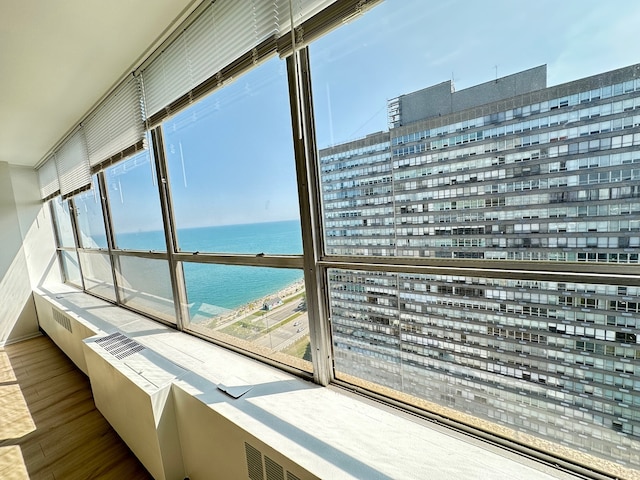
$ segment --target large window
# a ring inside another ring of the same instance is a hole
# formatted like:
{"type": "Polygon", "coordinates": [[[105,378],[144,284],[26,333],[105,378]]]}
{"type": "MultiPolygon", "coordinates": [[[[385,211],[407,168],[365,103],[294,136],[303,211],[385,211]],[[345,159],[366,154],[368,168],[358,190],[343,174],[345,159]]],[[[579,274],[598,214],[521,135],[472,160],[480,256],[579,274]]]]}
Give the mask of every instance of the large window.
{"type": "Polygon", "coordinates": [[[100,252],[80,251],[79,254],[85,288],[87,291],[112,301],[116,300],[111,262],[108,254],[100,252]]]}
{"type": "Polygon", "coordinates": [[[107,169],[105,173],[116,244],[117,248],[131,250],[145,250],[164,251],[166,248],[155,167],[153,160],[153,153],[150,148],[136,155],[107,169]]]}
{"type": "Polygon", "coordinates": [[[190,329],[196,332],[298,368],[307,371],[312,370],[308,319],[304,283],[301,271],[296,269],[282,269],[210,264],[184,263],[184,271],[189,310],[190,329]]]}
{"type": "Polygon", "coordinates": [[[74,251],[66,251],[62,250],[60,253],[61,265],[64,277],[67,282],[78,287],[82,287],[82,279],[79,266],[77,253],[74,251]]]}
{"type": "Polygon", "coordinates": [[[60,197],[56,197],[50,203],[59,250],[59,255],[62,273],[66,282],[68,282],[75,286],[82,287],[82,279],[73,231],[71,212],[68,201],[64,200],[60,197]]]}
{"type": "Polygon", "coordinates": [[[236,79],[232,83],[191,106],[162,125],[178,251],[189,256],[182,262],[188,314],[184,320],[185,329],[311,372],[308,322],[306,312],[302,271],[292,266],[301,267],[302,242],[285,61],[274,58],[236,79]],[[279,256],[280,268],[265,268],[270,256],[279,256]],[[240,257],[244,266],[236,265],[240,257]]]}
{"type": "Polygon", "coordinates": [[[70,209],[68,200],[62,200],[60,196],[51,201],[54,217],[57,237],[60,247],[75,248],[76,244],[74,237],[70,209]]]}
{"type": "Polygon", "coordinates": [[[168,262],[164,259],[142,258],[118,254],[117,257],[118,285],[121,302],[125,305],[145,313],[148,313],[167,322],[175,324],[175,309],[168,262]]]}
{"type": "Polygon", "coordinates": [[[633,107],[637,93],[633,67],[625,70],[631,84],[614,75],[558,87],[546,86],[576,79],[575,72],[595,68],[580,64],[571,74],[557,61],[552,47],[564,49],[563,28],[540,10],[503,5],[499,16],[477,22],[498,5],[473,4],[447,13],[447,6],[425,9],[423,2],[390,0],[358,20],[311,44],[310,52],[324,240],[335,378],[581,462],[586,451],[590,465],[615,471],[617,463],[637,467],[640,426],[631,411],[640,400],[633,377],[640,366],[640,345],[632,329],[640,322],[638,288],[619,280],[607,285],[611,274],[638,274],[640,195],[634,182],[636,116],[633,107]],[[515,32],[522,24],[504,19],[526,17],[536,28],[531,36],[515,32]],[[453,25],[433,18],[455,18],[453,25]],[[550,45],[534,45],[543,36],[550,45]]]}
{"type": "Polygon", "coordinates": [[[80,241],[83,248],[108,249],[101,199],[98,186],[97,175],[92,178],[92,189],[84,193],[75,196],[74,201],[76,209],[76,216],[80,237],[80,241]]]}
{"type": "MultiPolygon", "coordinates": [[[[296,30],[292,55],[290,32],[247,53],[168,105],[155,105],[147,120],[149,149],[98,165],[92,189],[69,200],[54,199],[52,206],[66,280],[90,292],[180,329],[280,366],[321,384],[340,383],[426,413],[430,412],[558,458],[624,478],[640,466],[640,336],[640,187],[640,65],[629,65],[627,13],[639,12],[634,4],[621,9],[593,2],[585,12],[551,2],[515,6],[512,2],[428,5],[418,0],[387,0],[354,20],[363,2],[337,2],[296,30]]],[[[149,95],[162,70],[158,60],[143,75],[149,95]]],[[[163,50],[167,65],[187,48],[163,50]]]]}
{"type": "Polygon", "coordinates": [[[286,72],[283,61],[275,58],[239,77],[230,85],[214,93],[163,124],[163,129],[179,247],[183,251],[238,253],[254,253],[302,254],[301,237],[286,72]]]}

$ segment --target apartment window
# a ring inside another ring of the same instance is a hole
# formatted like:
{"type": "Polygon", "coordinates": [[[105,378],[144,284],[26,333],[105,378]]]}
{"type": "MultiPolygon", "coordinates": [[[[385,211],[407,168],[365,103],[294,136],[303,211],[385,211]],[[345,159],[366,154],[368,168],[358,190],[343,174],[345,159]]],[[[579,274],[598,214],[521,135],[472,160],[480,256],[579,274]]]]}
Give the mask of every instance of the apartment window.
{"type": "Polygon", "coordinates": [[[312,371],[308,313],[302,271],[295,269],[254,267],[231,265],[190,263],[183,264],[188,303],[189,317],[188,329],[200,334],[308,372],[312,371]]]}
{"type": "MultiPolygon", "coordinates": [[[[411,87],[412,79],[428,77],[429,54],[423,47],[450,36],[445,32],[431,32],[417,27],[421,4],[389,0],[365,16],[310,45],[310,57],[324,220],[324,237],[335,378],[494,431],[495,422],[512,430],[511,439],[525,432],[544,441],[546,451],[558,451],[560,444],[577,450],[608,451],[607,461],[633,464],[634,458],[613,448],[621,441],[610,426],[586,421],[582,435],[600,440],[569,441],[558,415],[583,419],[580,383],[553,374],[551,368],[566,363],[597,368],[609,347],[617,353],[615,340],[629,336],[602,332],[596,341],[566,339],[565,335],[588,335],[583,326],[555,323],[559,317],[585,322],[587,313],[604,321],[609,299],[615,297],[615,289],[602,297],[575,295],[558,297],[556,286],[558,275],[580,259],[598,264],[604,279],[624,247],[608,239],[609,223],[597,222],[587,238],[586,211],[577,208],[609,196],[607,188],[576,191],[579,180],[566,155],[591,155],[610,144],[590,137],[605,128],[595,119],[612,111],[610,105],[592,107],[589,103],[612,95],[612,87],[584,87],[584,92],[556,93],[540,105],[516,105],[500,115],[489,113],[474,125],[508,122],[493,134],[491,129],[459,134],[490,97],[497,99],[499,79],[465,91],[442,77],[411,87]],[[425,146],[392,147],[390,157],[379,163],[392,171],[393,181],[385,191],[369,185],[374,177],[365,167],[375,162],[359,149],[385,139],[394,146],[427,129],[434,138],[425,146]],[[581,100],[585,105],[584,145],[570,151],[568,140],[579,135],[578,128],[562,128],[569,120],[568,113],[521,121],[533,111],[561,110],[581,100]],[[540,416],[519,410],[518,398],[543,390],[548,400],[536,399],[540,416]],[[359,162],[339,184],[331,173],[339,167],[341,153],[354,152],[349,160],[359,162]],[[558,202],[567,205],[568,222],[550,222],[557,214],[542,206],[558,202]],[[556,125],[555,130],[530,139],[517,132],[556,125]],[[450,275],[425,274],[444,265],[458,272],[450,275]],[[396,49],[391,46],[409,30],[413,39],[396,49]],[[335,223],[346,212],[358,219],[345,225],[335,223]],[[516,280],[499,274],[506,271],[521,270],[523,275],[516,280]],[[374,218],[373,206],[386,205],[390,211],[374,218]],[[397,97],[399,91],[404,94],[389,104],[389,127],[385,117],[386,99],[397,97]],[[541,156],[540,143],[555,142],[541,156]],[[497,163],[505,166],[501,173],[490,169],[497,163]],[[340,264],[359,262],[357,270],[340,264]],[[570,405],[558,414],[560,401],[570,405]],[[430,213],[448,210],[447,217],[430,213]],[[504,152],[498,163],[494,151],[504,152]],[[481,273],[488,265],[495,273],[481,273]],[[469,401],[478,395],[484,402],[469,401]],[[476,154],[472,163],[465,158],[476,154]]],[[[608,185],[613,182],[610,171],[596,172],[595,183],[608,185]]],[[[464,30],[452,42],[465,51],[464,30]]],[[[639,439],[625,436],[626,448],[637,448],[639,439]]],[[[496,100],[486,112],[507,107],[496,100]]],[[[492,51],[490,39],[484,47],[492,51]]]]}
{"type": "Polygon", "coordinates": [[[104,249],[108,248],[102,205],[97,178],[94,174],[92,181],[92,188],[86,192],[76,195],[74,199],[76,218],[82,248],[104,249]]]}
{"type": "Polygon", "coordinates": [[[308,324],[302,270],[302,243],[287,75],[284,60],[273,58],[237,77],[231,84],[216,91],[163,123],[162,128],[174,219],[186,294],[187,318],[183,319],[185,329],[306,371],[312,371],[308,324]]]}
{"type": "Polygon", "coordinates": [[[118,288],[120,301],[124,305],[172,324],[176,324],[176,315],[168,261],[162,258],[141,258],[120,253],[115,255],[118,288]]]}
{"type": "Polygon", "coordinates": [[[51,203],[57,236],[60,248],[61,247],[75,248],[76,244],[74,236],[71,215],[71,210],[68,200],[64,200],[60,197],[56,197],[51,203]]]}
{"type": "Polygon", "coordinates": [[[166,251],[166,246],[162,216],[152,149],[141,152],[106,169],[105,176],[115,238],[115,246],[120,249],[152,251],[166,251]]]}
{"type": "Polygon", "coordinates": [[[82,270],[85,290],[110,301],[115,301],[116,297],[110,256],[106,253],[86,250],[80,250],[78,253],[82,270]]]}
{"type": "Polygon", "coordinates": [[[76,249],[76,243],[73,231],[73,226],[71,216],[71,209],[68,200],[64,200],[59,196],[49,202],[51,208],[55,231],[59,249],[59,257],[62,271],[65,281],[77,287],[83,287],[79,261],[76,249]]]}
{"type": "Polygon", "coordinates": [[[178,237],[179,250],[192,252],[302,254],[299,213],[286,71],[283,60],[272,58],[165,122],[162,126],[178,237]]]}
{"type": "Polygon", "coordinates": [[[82,281],[77,252],[73,251],[65,251],[63,250],[59,252],[64,277],[67,282],[75,286],[82,288],[82,281]]]}

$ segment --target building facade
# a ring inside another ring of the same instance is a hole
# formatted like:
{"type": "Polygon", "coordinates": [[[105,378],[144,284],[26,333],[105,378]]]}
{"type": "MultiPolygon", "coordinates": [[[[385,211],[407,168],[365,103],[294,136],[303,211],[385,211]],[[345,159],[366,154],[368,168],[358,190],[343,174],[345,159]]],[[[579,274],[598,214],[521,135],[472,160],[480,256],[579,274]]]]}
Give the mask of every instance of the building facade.
{"type": "MultiPolygon", "coordinates": [[[[450,81],[388,101],[390,130],[319,151],[327,255],[441,259],[494,260],[502,268],[525,269],[532,262],[609,265],[611,273],[640,264],[640,64],[547,88],[546,65],[456,92],[450,81]]],[[[640,464],[640,287],[606,283],[583,283],[579,279],[547,276],[540,280],[505,273],[504,278],[478,276],[394,273],[387,271],[333,269],[329,273],[331,312],[336,370],[524,432],[612,460],[640,464]]]]}

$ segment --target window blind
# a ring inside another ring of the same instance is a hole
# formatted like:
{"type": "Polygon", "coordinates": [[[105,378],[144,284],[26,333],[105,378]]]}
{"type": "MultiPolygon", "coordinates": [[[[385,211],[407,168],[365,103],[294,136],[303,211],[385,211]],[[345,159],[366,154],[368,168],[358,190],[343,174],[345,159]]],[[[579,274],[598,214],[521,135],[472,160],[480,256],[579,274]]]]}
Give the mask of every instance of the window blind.
{"type": "Polygon", "coordinates": [[[111,164],[114,160],[115,155],[118,160],[124,157],[123,152],[136,151],[144,146],[145,127],[140,97],[139,79],[132,77],[120,84],[87,118],[83,123],[83,127],[86,137],[89,162],[93,171],[98,170],[105,164],[111,164]]]}
{"type": "Polygon", "coordinates": [[[169,116],[221,86],[225,82],[278,52],[282,58],[292,53],[291,24],[292,16],[298,46],[302,47],[382,0],[214,0],[157,54],[144,63],[134,74],[136,78],[129,78],[115,89],[83,122],[83,127],[60,147],[42,166],[41,192],[50,196],[59,191],[66,197],[90,187],[90,174],[109,164],[123,159],[144,147],[144,129],[156,126],[169,116]],[[52,180],[53,165],[58,174],[57,183],[52,180]]]}
{"type": "Polygon", "coordinates": [[[79,128],[65,141],[55,153],[55,163],[58,174],[60,192],[64,199],[68,197],[87,189],[91,187],[91,175],[86,142],[83,129],[79,128]]]}
{"type": "Polygon", "coordinates": [[[58,195],[60,191],[58,176],[55,160],[55,155],[50,155],[38,170],[38,175],[40,187],[41,197],[45,201],[58,195]]]}
{"type": "MultiPolygon", "coordinates": [[[[297,48],[303,47],[311,43],[335,28],[362,14],[370,8],[382,2],[384,0],[314,0],[310,1],[300,0],[291,0],[294,27],[296,31],[295,39],[297,48]]],[[[285,57],[292,54],[292,43],[289,11],[287,6],[287,15],[280,23],[278,44],[277,49],[280,56],[285,57]]],[[[290,0],[278,0],[283,7],[290,0]]]]}
{"type": "Polygon", "coordinates": [[[293,17],[294,29],[335,2],[337,0],[277,0],[279,17],[278,28],[279,36],[290,34],[291,26],[291,17],[293,17]],[[292,11],[290,14],[290,7],[292,11]]]}
{"type": "MultiPolygon", "coordinates": [[[[277,32],[278,10],[278,0],[218,0],[213,3],[147,66],[140,73],[142,79],[146,118],[153,118],[152,124],[160,122],[156,114],[187,94],[206,80],[216,76],[220,84],[228,75],[216,75],[245,55],[251,55],[256,62],[261,53],[254,51],[261,43],[271,41],[274,52],[277,32]]],[[[179,106],[167,110],[167,115],[179,106]]],[[[195,100],[188,95],[187,102],[195,100]]]]}

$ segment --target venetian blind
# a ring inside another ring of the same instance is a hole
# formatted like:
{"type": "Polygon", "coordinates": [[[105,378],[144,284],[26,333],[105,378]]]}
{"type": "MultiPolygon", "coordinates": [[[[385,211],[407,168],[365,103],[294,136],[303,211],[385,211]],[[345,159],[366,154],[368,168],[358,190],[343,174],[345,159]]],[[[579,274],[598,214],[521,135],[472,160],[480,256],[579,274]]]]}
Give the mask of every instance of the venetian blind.
{"type": "Polygon", "coordinates": [[[362,14],[372,7],[384,0],[313,0],[309,1],[303,0],[278,0],[288,15],[282,17],[279,29],[280,33],[277,48],[280,56],[285,57],[292,54],[291,16],[294,24],[296,49],[306,46],[335,28],[362,14]],[[288,5],[290,1],[291,14],[288,5]]]}
{"type": "Polygon", "coordinates": [[[297,48],[303,46],[383,0],[215,0],[205,7],[200,15],[164,46],[158,55],[150,59],[135,72],[136,79],[128,79],[116,88],[84,121],[84,128],[79,130],[48,159],[39,170],[41,189],[44,198],[60,193],[69,196],[90,186],[90,173],[108,164],[125,158],[144,146],[144,129],[156,126],[169,116],[197,100],[236,76],[277,52],[283,57],[292,53],[291,19],[295,28],[297,48]],[[58,175],[57,181],[53,173],[55,169],[58,175]]]}
{"type": "Polygon", "coordinates": [[[60,189],[59,184],[58,175],[55,162],[55,155],[50,155],[38,170],[40,189],[42,199],[47,200],[59,194],[60,189]]]}
{"type": "Polygon", "coordinates": [[[91,175],[86,143],[83,129],[81,128],[75,131],[60,147],[55,153],[55,164],[58,173],[60,192],[64,198],[68,197],[74,194],[90,188],[91,182],[91,175]]]}
{"type": "MultiPolygon", "coordinates": [[[[223,69],[230,66],[244,55],[250,55],[254,61],[258,61],[261,54],[259,46],[265,42],[274,44],[271,51],[275,51],[278,15],[278,0],[218,0],[213,3],[147,66],[141,72],[146,116],[153,119],[152,123],[159,123],[157,113],[164,109],[169,113],[182,107],[184,102],[169,108],[174,102],[187,94],[206,80],[215,77],[220,84],[230,76],[231,72],[224,74],[223,69]]],[[[186,103],[195,100],[189,94],[186,103]]]]}
{"type": "Polygon", "coordinates": [[[294,28],[298,27],[304,22],[325,9],[330,5],[336,2],[336,0],[277,0],[278,4],[279,20],[278,24],[279,36],[283,36],[291,31],[291,18],[293,18],[294,28]]]}
{"type": "Polygon", "coordinates": [[[89,162],[93,170],[99,169],[101,165],[124,157],[123,152],[142,148],[144,144],[145,129],[140,97],[140,92],[138,79],[131,77],[119,85],[87,118],[83,123],[86,139],[89,162]]]}

